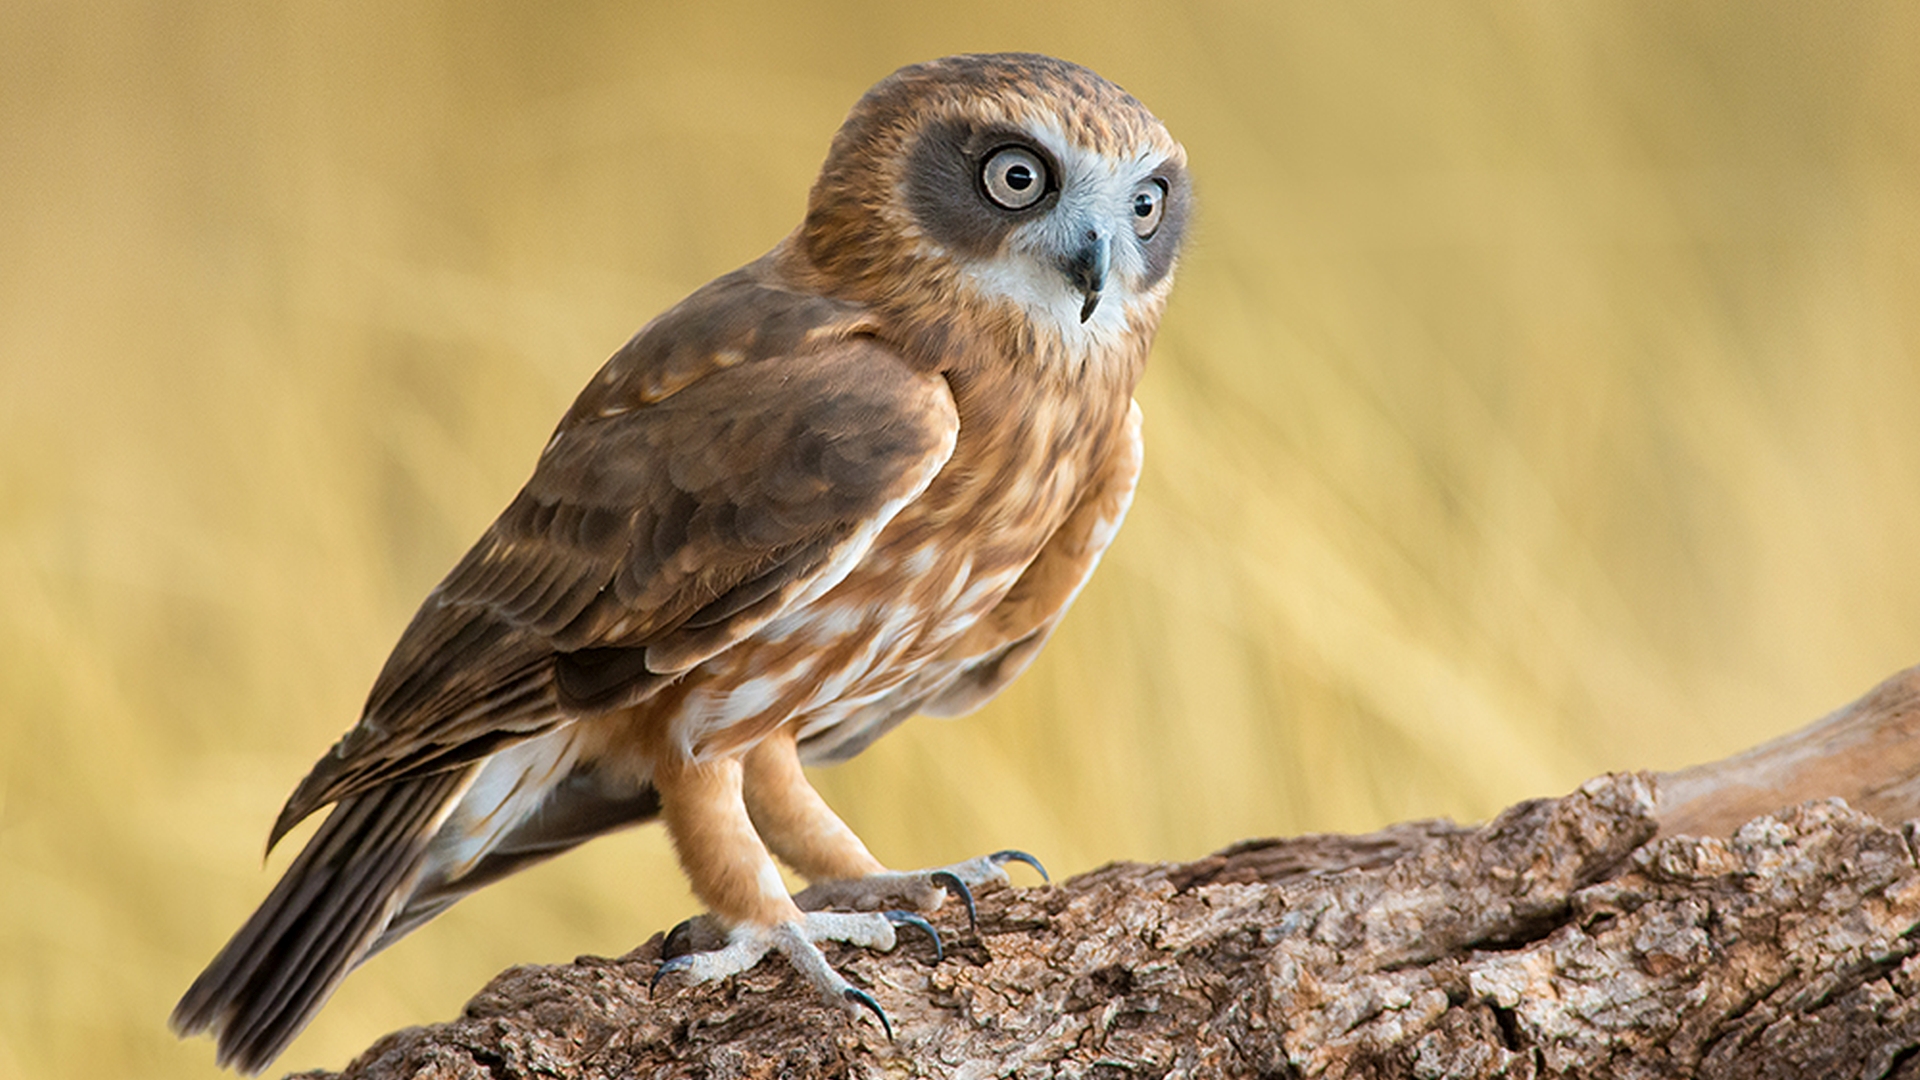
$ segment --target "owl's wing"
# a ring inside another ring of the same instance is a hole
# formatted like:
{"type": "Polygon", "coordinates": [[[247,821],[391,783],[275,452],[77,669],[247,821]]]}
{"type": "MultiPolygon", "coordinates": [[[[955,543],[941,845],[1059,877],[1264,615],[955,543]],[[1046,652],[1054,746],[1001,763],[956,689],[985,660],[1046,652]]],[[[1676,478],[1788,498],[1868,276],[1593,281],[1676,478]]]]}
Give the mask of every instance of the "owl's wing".
{"type": "Polygon", "coordinates": [[[1131,505],[1143,461],[1140,409],[1134,402],[1114,448],[1079,502],[1001,601],[942,653],[946,659],[961,662],[961,671],[919,706],[921,712],[936,716],[956,716],[981,706],[1027,668],[1093,573],[1131,505]]]}
{"type": "Polygon", "coordinates": [[[313,810],[379,783],[454,767],[580,714],[640,701],[664,683],[750,634],[784,610],[821,594],[845,576],[889,520],[925,489],[953,452],[959,417],[944,378],[914,368],[870,335],[857,307],[779,287],[758,264],[713,282],[645,328],[609,361],[563,420],[522,492],[423,604],[376,681],[361,720],[314,768],[288,801],[272,834],[273,842],[313,810]]]}

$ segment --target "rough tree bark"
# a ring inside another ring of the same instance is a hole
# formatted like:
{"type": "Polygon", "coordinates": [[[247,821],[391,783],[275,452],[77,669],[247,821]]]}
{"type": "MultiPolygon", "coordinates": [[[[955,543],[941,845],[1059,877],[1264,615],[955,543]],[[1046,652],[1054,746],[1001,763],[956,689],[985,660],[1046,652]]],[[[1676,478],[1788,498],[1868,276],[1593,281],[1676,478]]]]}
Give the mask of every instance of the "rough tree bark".
{"type": "Polygon", "coordinates": [[[1920,814],[1920,667],[1810,728],[1721,762],[1672,773],[1603,776],[1560,799],[1526,801],[1479,828],[1418,821],[1371,834],[1250,841],[1190,864],[1113,864],[1055,886],[983,893],[976,934],[950,904],[935,921],[949,942],[943,963],[916,937],[886,956],[849,949],[830,955],[850,980],[869,989],[893,1020],[895,1037],[824,1002],[777,962],[714,986],[648,991],[661,937],[623,957],[507,970],[470,1002],[459,1020],[387,1035],[342,1074],[345,1078],[1005,1076],[1026,1077],[1811,1077],[1920,1078],[1920,837],[1905,820],[1920,814]]]}

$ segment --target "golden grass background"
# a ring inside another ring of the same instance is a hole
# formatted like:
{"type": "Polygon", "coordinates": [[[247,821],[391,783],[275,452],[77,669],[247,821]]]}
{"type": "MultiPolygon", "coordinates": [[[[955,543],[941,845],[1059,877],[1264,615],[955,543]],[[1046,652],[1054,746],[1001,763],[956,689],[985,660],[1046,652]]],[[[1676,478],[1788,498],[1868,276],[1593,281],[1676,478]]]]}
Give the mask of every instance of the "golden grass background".
{"type": "MultiPolygon", "coordinates": [[[[1215,4],[694,5],[10,1],[0,8],[0,1076],[210,1076],[210,1046],[173,1043],[163,1021],[176,996],[272,882],[257,853],[279,800],[343,728],[414,605],[512,494],[574,390],[636,326],[700,283],[757,255],[791,229],[831,132],[861,90],[898,65],[948,52],[1023,47],[1087,62],[1149,102],[1189,148],[1203,212],[1145,387],[1150,466],[1129,528],[1037,669],[979,716],[910,725],[819,784],[884,860],[915,867],[1018,844],[1068,873],[1114,858],[1191,858],[1243,836],[1371,826],[1424,814],[1471,819],[1608,769],[1668,767],[1717,756],[1807,721],[1920,656],[1920,10],[1905,4],[1215,4]]],[[[338,1064],[387,1028],[445,1017],[501,966],[623,951],[693,910],[656,829],[607,840],[475,898],[358,972],[281,1065],[338,1064]]]]}

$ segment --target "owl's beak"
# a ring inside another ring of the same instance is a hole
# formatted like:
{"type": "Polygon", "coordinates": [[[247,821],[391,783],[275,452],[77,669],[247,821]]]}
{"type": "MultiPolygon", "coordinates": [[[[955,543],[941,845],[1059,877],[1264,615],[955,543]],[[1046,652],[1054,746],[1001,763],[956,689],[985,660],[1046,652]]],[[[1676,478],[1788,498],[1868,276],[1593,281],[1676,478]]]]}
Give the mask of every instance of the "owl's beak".
{"type": "Polygon", "coordinates": [[[1065,262],[1064,268],[1071,283],[1083,293],[1084,301],[1080,314],[1080,322],[1085,323],[1099,305],[1110,266],[1110,238],[1103,230],[1088,230],[1086,243],[1065,262]]]}

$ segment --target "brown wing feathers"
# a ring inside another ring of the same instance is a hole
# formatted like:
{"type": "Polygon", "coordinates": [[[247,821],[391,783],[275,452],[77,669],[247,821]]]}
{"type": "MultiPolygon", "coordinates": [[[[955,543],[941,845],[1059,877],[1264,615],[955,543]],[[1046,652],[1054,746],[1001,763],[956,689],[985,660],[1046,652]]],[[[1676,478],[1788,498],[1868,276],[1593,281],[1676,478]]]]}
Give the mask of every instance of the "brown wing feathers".
{"type": "Polygon", "coordinates": [[[324,756],[290,799],[273,831],[274,841],[313,810],[374,785],[460,765],[587,711],[632,703],[761,626],[830,568],[848,545],[870,540],[877,520],[923,489],[951,451],[958,424],[943,380],[913,371],[861,330],[844,305],[765,286],[744,271],[719,280],[662,317],[620,351],[576,402],[523,491],[421,607],[376,682],[361,723],[324,756]]]}

